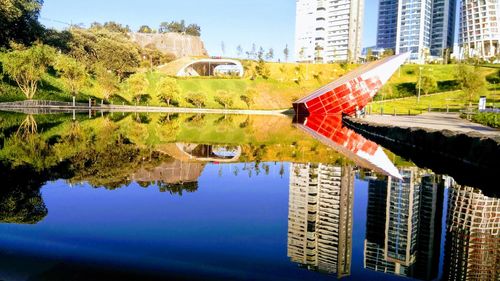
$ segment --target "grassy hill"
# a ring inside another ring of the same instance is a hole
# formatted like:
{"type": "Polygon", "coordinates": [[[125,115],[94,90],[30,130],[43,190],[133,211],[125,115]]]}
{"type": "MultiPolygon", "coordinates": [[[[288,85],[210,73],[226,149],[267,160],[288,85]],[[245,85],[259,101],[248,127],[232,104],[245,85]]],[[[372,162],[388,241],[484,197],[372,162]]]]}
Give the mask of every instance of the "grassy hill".
{"type": "MultiPolygon", "coordinates": [[[[257,62],[253,61],[242,61],[247,73],[244,78],[209,78],[205,77],[189,78],[175,78],[181,90],[180,96],[174,99],[174,105],[184,107],[195,107],[186,100],[187,95],[194,92],[202,93],[205,97],[205,108],[222,108],[224,106],[215,101],[215,97],[221,89],[233,95],[233,103],[231,107],[244,109],[248,108],[240,96],[250,89],[256,92],[252,109],[285,109],[290,107],[293,101],[328,83],[337,79],[348,72],[358,67],[358,65],[344,64],[306,64],[284,63],[266,63],[265,66],[268,70],[268,79],[255,78],[257,62]]],[[[418,65],[404,65],[393,76],[388,83],[374,100],[383,100],[415,96],[417,91],[415,85],[418,79],[420,70],[418,65]]],[[[422,75],[431,75],[438,81],[438,88],[435,92],[445,92],[457,90],[458,86],[454,79],[456,65],[424,65],[422,69],[422,75]]],[[[51,73],[45,75],[35,99],[45,99],[63,101],[71,101],[71,96],[65,88],[61,80],[51,73]]],[[[148,105],[163,106],[156,94],[156,87],[159,80],[163,77],[170,76],[182,62],[175,61],[160,67],[156,71],[146,73],[149,84],[147,91],[150,97],[148,105]]],[[[0,87],[0,101],[24,100],[24,96],[13,82],[4,77],[0,87]]],[[[78,101],[85,102],[90,97],[100,101],[103,97],[99,86],[95,80],[90,79],[77,97],[78,101]]],[[[134,104],[133,98],[134,94],[129,89],[127,83],[121,82],[119,91],[110,101],[116,104],[134,104]]],[[[479,71],[485,76],[495,73],[497,69],[489,67],[479,67],[479,71]]]]}

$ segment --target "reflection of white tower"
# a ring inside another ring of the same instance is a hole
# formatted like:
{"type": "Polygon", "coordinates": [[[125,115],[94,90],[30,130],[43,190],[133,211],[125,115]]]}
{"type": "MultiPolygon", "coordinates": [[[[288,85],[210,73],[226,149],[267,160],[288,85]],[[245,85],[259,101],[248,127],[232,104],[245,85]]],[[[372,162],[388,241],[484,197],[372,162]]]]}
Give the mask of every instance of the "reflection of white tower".
{"type": "Polygon", "coordinates": [[[500,199],[484,196],[481,191],[468,187],[456,186],[449,189],[448,198],[447,229],[446,235],[444,277],[443,280],[500,280],[500,199]]]}
{"type": "Polygon", "coordinates": [[[364,267],[376,271],[411,277],[423,280],[434,280],[438,274],[441,214],[444,184],[442,179],[434,175],[425,175],[420,178],[419,171],[415,168],[406,168],[400,171],[404,180],[396,180],[385,177],[381,179],[370,179],[368,186],[368,200],[366,238],[364,252],[364,267]]]}
{"type": "Polygon", "coordinates": [[[320,164],[291,164],[290,176],[289,216],[288,235],[288,255],[292,261],[308,267],[309,269],[327,273],[337,273],[339,277],[350,275],[350,271],[352,240],[352,213],[354,178],[354,173],[351,167],[343,167],[320,164]]]}
{"type": "Polygon", "coordinates": [[[385,252],[387,261],[392,261],[396,263],[396,272],[399,265],[409,266],[415,262],[418,225],[419,193],[419,185],[415,185],[416,175],[416,169],[406,169],[401,171],[404,180],[393,180],[389,178],[388,184],[385,238],[385,252]]]}

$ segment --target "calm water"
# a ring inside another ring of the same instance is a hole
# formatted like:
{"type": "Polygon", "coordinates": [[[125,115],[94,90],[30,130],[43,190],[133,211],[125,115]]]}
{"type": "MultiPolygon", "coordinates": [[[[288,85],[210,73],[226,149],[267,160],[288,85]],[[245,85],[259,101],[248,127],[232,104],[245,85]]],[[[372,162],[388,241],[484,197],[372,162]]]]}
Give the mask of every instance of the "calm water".
{"type": "Polygon", "coordinates": [[[30,116],[2,113],[0,117],[0,173],[2,180],[0,191],[0,280],[330,280],[338,278],[345,280],[404,280],[409,277],[421,280],[500,280],[500,199],[477,188],[462,185],[446,175],[439,175],[399,157],[341,126],[336,120],[321,120],[317,126],[312,120],[297,126],[287,117],[119,114],[97,116],[45,115],[30,116]]]}

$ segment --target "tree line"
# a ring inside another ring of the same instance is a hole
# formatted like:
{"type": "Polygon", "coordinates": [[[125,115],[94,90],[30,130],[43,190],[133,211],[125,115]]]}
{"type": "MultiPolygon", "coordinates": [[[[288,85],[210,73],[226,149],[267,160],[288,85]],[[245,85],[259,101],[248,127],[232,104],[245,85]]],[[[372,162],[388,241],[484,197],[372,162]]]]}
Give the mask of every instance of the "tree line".
{"type": "Polygon", "coordinates": [[[201,36],[201,27],[196,24],[192,24],[186,25],[185,20],[180,21],[162,22],[156,31],[147,25],[142,25],[138,30],[139,33],[170,33],[168,32],[176,33],[180,33],[195,36],[201,36]]]}

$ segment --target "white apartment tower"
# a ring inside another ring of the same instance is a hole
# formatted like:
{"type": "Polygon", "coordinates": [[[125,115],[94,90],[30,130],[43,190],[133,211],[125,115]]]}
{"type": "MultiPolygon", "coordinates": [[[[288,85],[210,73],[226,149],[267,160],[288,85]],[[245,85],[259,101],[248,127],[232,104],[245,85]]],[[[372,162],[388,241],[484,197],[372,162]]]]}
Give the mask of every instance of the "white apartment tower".
{"type": "Polygon", "coordinates": [[[296,0],[296,24],[295,47],[295,57],[297,62],[310,62],[323,63],[345,61],[357,61],[361,53],[362,34],[362,30],[364,6],[364,0],[296,0]]]}
{"type": "Polygon", "coordinates": [[[461,58],[476,57],[487,59],[498,56],[500,52],[499,48],[500,34],[499,20],[500,16],[500,0],[460,0],[460,7],[459,40],[461,58]]]}

